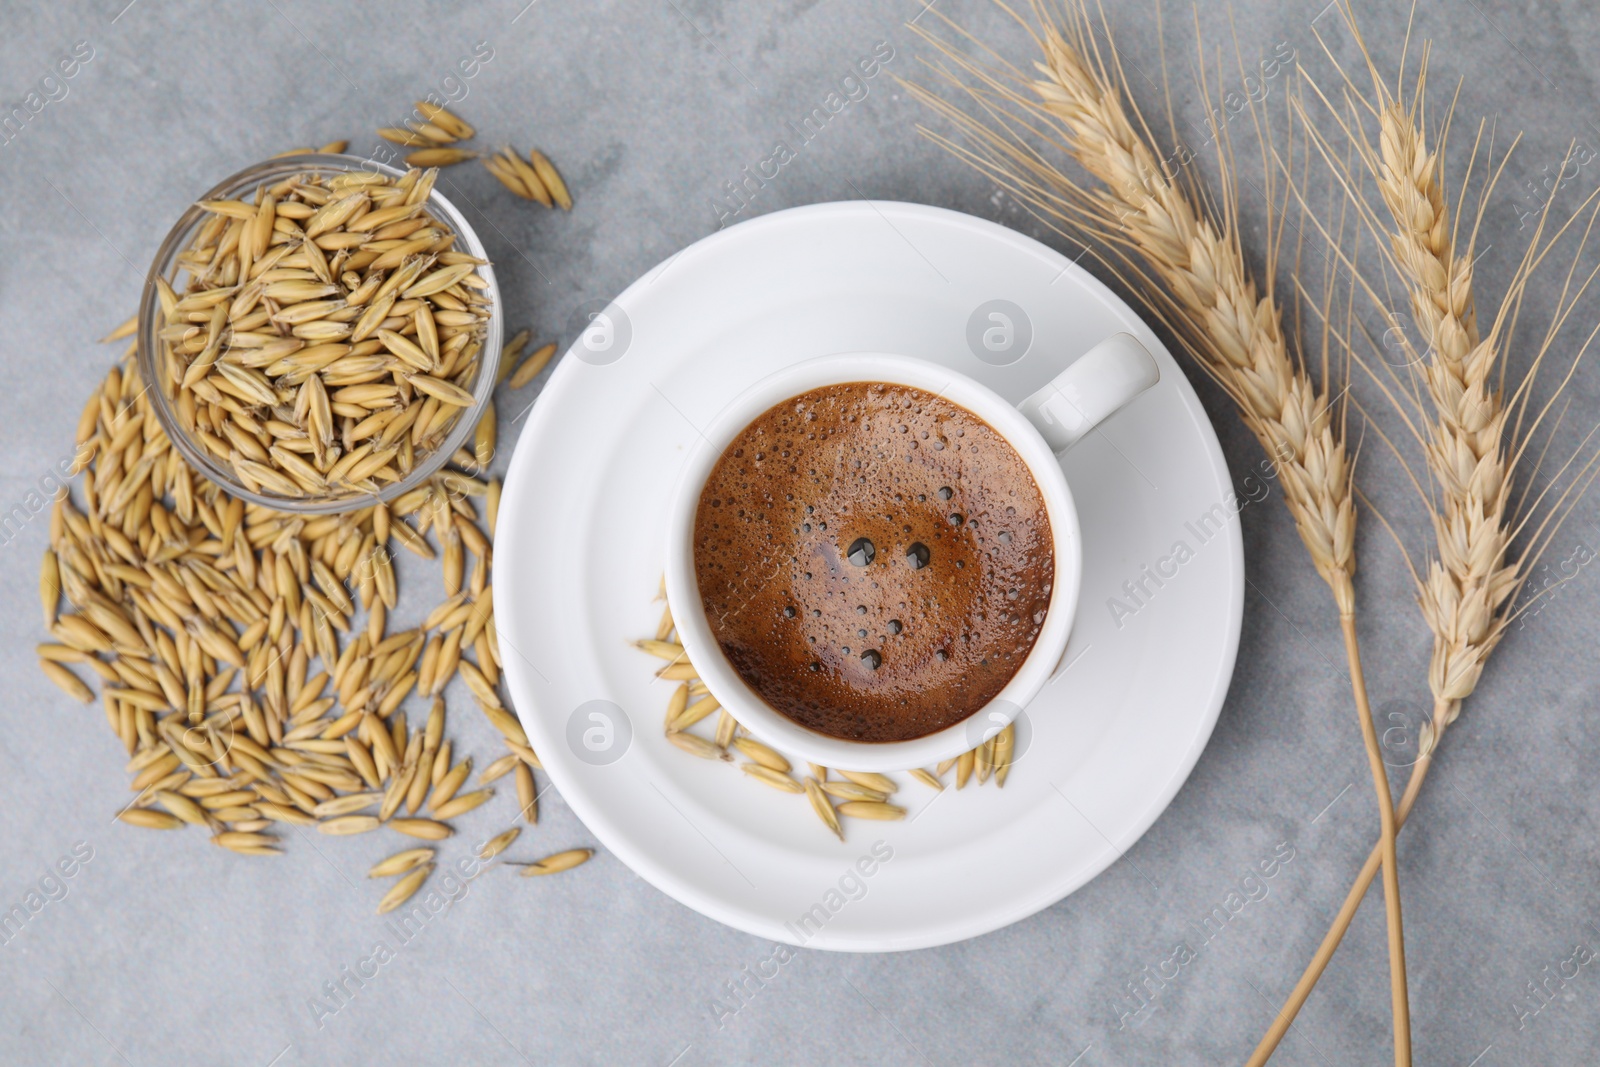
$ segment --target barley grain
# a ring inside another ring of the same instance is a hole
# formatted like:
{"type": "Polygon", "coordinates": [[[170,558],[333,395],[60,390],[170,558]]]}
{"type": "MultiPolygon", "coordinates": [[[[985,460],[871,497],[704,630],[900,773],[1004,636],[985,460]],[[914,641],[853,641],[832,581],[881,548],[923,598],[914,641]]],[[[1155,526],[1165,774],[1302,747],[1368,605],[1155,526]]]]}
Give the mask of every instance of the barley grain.
{"type": "Polygon", "coordinates": [[[53,660],[41,658],[38,662],[42,670],[49,679],[66,693],[84,703],[92,703],[94,699],[93,691],[69,670],[53,660]]]}
{"type": "Polygon", "coordinates": [[[39,592],[43,612],[45,629],[50,630],[55,626],[57,617],[57,607],[60,597],[60,573],[57,556],[53,550],[47,549],[44,553],[40,571],[39,592]]]}
{"type": "Polygon", "coordinates": [[[385,877],[406,873],[432,861],[435,855],[435,849],[423,847],[403,851],[390,856],[369,868],[368,878],[385,877]]]}
{"type": "Polygon", "coordinates": [[[529,152],[529,160],[540,181],[558,206],[564,210],[570,210],[573,202],[565,184],[553,165],[543,153],[535,149],[529,152]]]}
{"type": "Polygon", "coordinates": [[[432,144],[429,139],[408,129],[396,127],[381,128],[377,131],[379,136],[388,141],[407,147],[420,147],[432,144]]]}
{"type": "Polygon", "coordinates": [[[100,343],[107,343],[132,337],[137,330],[138,316],[134,315],[125,320],[105,336],[100,339],[100,343]]]}
{"type": "Polygon", "coordinates": [[[517,366],[511,375],[508,383],[510,388],[518,390],[533,380],[544,369],[556,352],[556,343],[550,342],[539,347],[517,366]]]}
{"type": "Polygon", "coordinates": [[[994,776],[997,787],[1003,787],[1010,772],[1015,751],[1015,723],[1010,723],[994,738],[994,776]]]}
{"type": "Polygon", "coordinates": [[[733,740],[733,746],[748,758],[761,765],[781,773],[787,773],[791,768],[789,761],[775,750],[753,738],[740,737],[733,740]]]}
{"type": "MultiPolygon", "coordinates": [[[[707,697],[682,709],[669,724],[668,729],[674,731],[685,730],[699,722],[712,713],[720,710],[720,704],[715,698],[707,697]]],[[[679,691],[687,701],[688,690],[686,686],[680,686],[679,691]]]]}
{"type": "Polygon", "coordinates": [[[526,745],[515,742],[507,739],[507,747],[532,769],[539,770],[543,769],[542,763],[532,749],[526,745]]]}
{"type": "Polygon", "coordinates": [[[456,139],[469,139],[476,135],[473,127],[442,106],[424,101],[416,101],[415,107],[425,120],[441,128],[456,139]]]}
{"type": "Polygon", "coordinates": [[[798,794],[805,791],[803,786],[788,774],[759,763],[740,763],[739,768],[748,776],[779,791],[798,794]]]}
{"type": "Polygon", "coordinates": [[[822,781],[821,786],[823,791],[842,800],[849,800],[869,802],[881,802],[887,800],[889,793],[864,787],[851,781],[822,781]]]}
{"type": "Polygon", "coordinates": [[[511,772],[519,761],[515,754],[509,754],[494,761],[483,769],[479,777],[480,784],[491,783],[511,772]]]}
{"type": "Polygon", "coordinates": [[[731,757],[721,748],[693,734],[678,732],[673,732],[666,735],[668,740],[678,748],[692,755],[705,759],[731,761],[731,757]]]}
{"type": "Polygon", "coordinates": [[[210,818],[205,810],[189,798],[177,793],[161,790],[153,790],[152,795],[156,801],[169,812],[187,824],[203,826],[209,825],[210,818]]]}
{"type": "Polygon", "coordinates": [[[381,802],[382,793],[353,793],[317,804],[312,814],[320,818],[332,818],[356,813],[381,802]]]}
{"type": "Polygon", "coordinates": [[[433,863],[427,863],[412,870],[393,885],[380,900],[376,912],[381,915],[398,908],[414,895],[434,869],[433,863]]]}
{"type": "Polygon", "coordinates": [[[824,824],[842,841],[844,836],[841,823],[833,806],[814,777],[807,777],[804,783],[804,788],[813,811],[824,824]]]}
{"type": "Polygon", "coordinates": [[[862,772],[842,770],[837,772],[846,779],[858,785],[887,795],[896,792],[899,786],[893,780],[882,774],[871,772],[862,772]]]}
{"type": "Polygon", "coordinates": [[[509,748],[515,751],[527,750],[523,758],[533,766],[538,767],[537,758],[533,757],[531,749],[527,749],[527,737],[516,717],[501,708],[487,706],[480,703],[479,708],[506,740],[509,748]]]}
{"type": "Polygon", "coordinates": [[[889,803],[851,800],[841,803],[838,807],[838,812],[842,815],[863,819],[887,821],[904,819],[906,813],[906,809],[889,803]]]}
{"type": "Polygon", "coordinates": [[[536,825],[538,818],[538,810],[536,784],[530,767],[524,762],[519,761],[514,768],[515,782],[519,805],[519,813],[526,822],[536,825]]]}
{"type": "Polygon", "coordinates": [[[569,870],[582,864],[592,857],[594,850],[583,848],[560,852],[531,863],[522,865],[521,875],[526,877],[547,875],[569,870]]]}
{"type": "Polygon", "coordinates": [[[493,795],[493,790],[481,789],[476,791],[457,795],[448,801],[432,807],[432,814],[439,820],[449,820],[473,810],[489,800],[493,795]]]}

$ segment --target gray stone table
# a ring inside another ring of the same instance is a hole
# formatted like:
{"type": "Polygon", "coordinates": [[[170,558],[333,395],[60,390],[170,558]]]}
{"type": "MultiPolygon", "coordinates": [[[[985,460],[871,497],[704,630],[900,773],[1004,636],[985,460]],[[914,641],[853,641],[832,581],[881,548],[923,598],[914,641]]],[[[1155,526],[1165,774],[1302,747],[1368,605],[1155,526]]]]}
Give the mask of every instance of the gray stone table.
{"type": "MultiPolygon", "coordinates": [[[[953,15],[1020,60],[1030,44],[999,10],[974,0],[747,3],[689,1],[207,5],[159,0],[72,0],[0,10],[0,100],[43,104],[0,137],[0,512],[9,512],[1,552],[0,909],[36,902],[0,939],[0,1061],[9,1064],[603,1064],[862,1063],[1216,1064],[1243,1061],[1308,958],[1376,829],[1370,778],[1350,711],[1338,626],[1285,511],[1275,503],[1243,514],[1248,584],[1239,664],[1214,737],[1173,805],[1124,858],[1067,900],[1005,930],[941,949],[868,957],[804,951],[731,1015],[714,1005],[772,946],[686,910],[603,852],[579,873],[540,883],[485,877],[332,1012],[307,1006],[363,958],[382,931],[364,875],[378,841],[293,839],[280,860],[249,862],[222,854],[197,833],[162,836],[112,822],[128,795],[121,751],[97,708],[71,703],[38,672],[30,647],[42,637],[34,590],[48,520],[26,518],[28,496],[68,450],[80,406],[117,354],[94,340],[132,311],[153,249],[187,201],[225,174],[282,149],[348,137],[361,152],[428,90],[466,91],[458,109],[490,140],[540,145],[561,166],[578,200],[570,216],[515,204],[475,165],[451,171],[499,265],[511,316],[563,341],[569,315],[731,219],[727,190],[882,41],[895,52],[885,71],[735,217],[820,201],[865,197],[934,203],[993,219],[1064,246],[1015,202],[915,133],[928,116],[893,79],[912,76],[929,50],[905,25],[953,15]],[[1173,980],[1129,994],[1280,841],[1292,843],[1294,860],[1173,980]],[[51,876],[77,850],[70,879],[51,876]]],[[[1594,1062],[1600,991],[1593,965],[1559,977],[1576,947],[1600,948],[1597,846],[1595,634],[1600,588],[1590,568],[1504,643],[1434,772],[1401,848],[1418,1062],[1489,1065],[1594,1062]]],[[[1600,15],[1577,1],[1419,0],[1418,30],[1437,39],[1434,78],[1440,102],[1462,78],[1458,132],[1495,119],[1499,146],[1526,133],[1484,224],[1482,278],[1499,286],[1529,231],[1518,226],[1571,139],[1595,144],[1600,15]]],[[[1386,1063],[1389,1021],[1383,917],[1376,890],[1275,1062],[1305,1066],[1386,1063]]],[[[1399,552],[1369,517],[1362,534],[1363,635],[1375,699],[1397,724],[1426,702],[1427,638],[1399,552]]],[[[1250,59],[1284,46],[1310,65],[1338,20],[1317,0],[1236,0],[1233,31],[1250,59]]],[[[1426,532],[1397,467],[1369,433],[1360,475],[1416,545],[1426,532]]],[[[1158,28],[1147,0],[1113,0],[1119,47],[1140,76],[1159,69],[1158,28]]],[[[1197,123],[1190,10],[1170,3],[1165,25],[1179,121],[1197,123]]],[[[1236,473],[1261,457],[1219,390],[1192,373],[1236,473]]],[[[1407,4],[1364,4],[1368,36],[1391,56],[1404,31],[1407,4]]],[[[1600,543],[1594,500],[1576,510],[1551,559],[1600,543]]],[[[547,840],[593,840],[553,791],[539,832],[547,840]]],[[[1573,387],[1569,422],[1588,426],[1600,405],[1592,372],[1573,387]]],[[[494,751],[487,724],[463,715],[457,751],[494,751]]],[[[1212,43],[1230,40],[1221,10],[1203,16],[1212,43]]],[[[517,429],[502,419],[501,469],[517,429]]]]}

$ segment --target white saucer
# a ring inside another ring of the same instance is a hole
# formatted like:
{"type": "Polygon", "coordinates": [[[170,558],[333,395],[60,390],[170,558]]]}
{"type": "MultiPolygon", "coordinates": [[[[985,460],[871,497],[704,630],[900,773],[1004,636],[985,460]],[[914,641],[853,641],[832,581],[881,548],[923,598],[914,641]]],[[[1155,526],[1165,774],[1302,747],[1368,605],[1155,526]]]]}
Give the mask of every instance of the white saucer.
{"type": "Polygon", "coordinates": [[[1182,372],[1149,329],[1117,297],[1058,253],[1001,226],[939,208],[884,202],[845,202],[782,211],[739,224],[696,243],[631,285],[612,306],[616,330],[604,355],[576,344],[553,374],[515,447],[498,520],[493,594],[511,698],[556,787],[600,841],[642,877],[691,908],[754,935],[817,948],[883,952],[939,945],[989,932],[1047,907],[1097,875],[1143,834],[1181,787],[1210,735],[1235,663],[1243,600],[1242,544],[1230,481],[1215,434],[1182,372]],[[1095,343],[1121,329],[1135,334],[1157,357],[1163,380],[1062,460],[1080,511],[1084,557],[1082,596],[1065,666],[1026,710],[1031,736],[1003,791],[992,784],[937,793],[907,778],[895,799],[912,807],[905,823],[848,822],[844,844],[823,829],[803,798],[768,790],[727,765],[696,760],[666,742],[660,725],[671,684],[654,680],[655,662],[629,644],[655,631],[668,499],[689,445],[722,405],[759,377],[806,356],[862,349],[913,353],[958,369],[1018,401],[1095,343]],[[967,342],[972,312],[994,298],[1014,302],[1032,322],[1028,354],[1007,367],[980,362],[967,342]],[[580,740],[598,699],[623,708],[605,765],[580,740]],[[1121,589],[1129,581],[1145,586],[1137,602],[1121,589]],[[1161,586],[1145,575],[1167,559],[1161,586]],[[1190,558],[1172,559],[1181,540],[1190,558]]]}

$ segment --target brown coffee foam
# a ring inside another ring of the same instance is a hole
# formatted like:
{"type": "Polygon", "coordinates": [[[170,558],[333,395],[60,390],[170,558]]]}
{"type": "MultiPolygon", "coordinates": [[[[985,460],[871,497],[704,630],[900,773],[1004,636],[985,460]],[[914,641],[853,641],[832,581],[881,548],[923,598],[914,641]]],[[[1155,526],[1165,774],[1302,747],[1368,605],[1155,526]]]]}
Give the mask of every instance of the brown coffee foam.
{"type": "Polygon", "coordinates": [[[775,406],[750,423],[723,452],[702,490],[696,516],[694,551],[697,582],[710,626],[735,671],[773,708],[807,728],[853,741],[890,742],[925,736],[960,721],[995,697],[1018,670],[1036,641],[1049,603],[1054,573],[1053,540],[1042,494],[1017,451],[977,415],[920,389],[879,383],[847,383],[813,390],[775,406]],[[876,557],[863,568],[845,558],[859,537],[875,545],[876,557]],[[905,554],[917,542],[928,549],[928,566],[912,568],[905,554]],[[882,657],[875,671],[861,657],[870,649],[882,657]]]}

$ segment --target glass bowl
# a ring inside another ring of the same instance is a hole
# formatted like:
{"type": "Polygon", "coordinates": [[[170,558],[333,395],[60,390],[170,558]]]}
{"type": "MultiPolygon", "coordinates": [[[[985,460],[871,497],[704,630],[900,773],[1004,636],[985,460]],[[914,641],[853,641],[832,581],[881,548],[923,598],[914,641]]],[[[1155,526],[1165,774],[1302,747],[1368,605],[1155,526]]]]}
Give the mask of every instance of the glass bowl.
{"type": "MultiPolygon", "coordinates": [[[[293,497],[252,490],[189,433],[174,410],[176,387],[165,372],[166,360],[158,359],[158,333],[162,327],[157,279],[164,279],[181,295],[188,276],[181,282],[178,261],[210,214],[196,203],[185,212],[162,243],[147,275],[139,310],[137,337],[138,365],[162,429],[189,464],[228,493],[249,502],[288,513],[325,514],[359,509],[403,495],[435,475],[470,438],[489,405],[497,382],[503,334],[503,311],[494,271],[480,239],[459,210],[435,189],[425,203],[429,213],[457,236],[453,248],[485,261],[476,271],[485,283],[490,312],[471,390],[474,402],[461,413],[438,449],[417,456],[411,473],[375,492],[293,497]]],[[[405,171],[350,155],[307,153],[269,159],[234,174],[204,194],[199,200],[251,198],[257,186],[269,186],[297,174],[333,174],[370,170],[398,179],[405,171]]]]}

